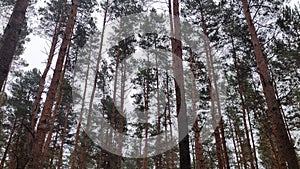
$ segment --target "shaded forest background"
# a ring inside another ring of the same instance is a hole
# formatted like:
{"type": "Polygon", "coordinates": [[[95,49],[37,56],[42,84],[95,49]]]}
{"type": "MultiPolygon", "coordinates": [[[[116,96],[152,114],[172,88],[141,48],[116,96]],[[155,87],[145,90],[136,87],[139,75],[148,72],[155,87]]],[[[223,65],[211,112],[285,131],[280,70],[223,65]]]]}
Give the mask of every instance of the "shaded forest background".
{"type": "Polygon", "coordinates": [[[24,0],[0,0],[0,88],[0,169],[43,168],[98,168],[112,169],[117,168],[170,168],[195,169],[214,168],[239,168],[294,169],[299,168],[300,154],[300,12],[300,4],[290,5],[290,1],[278,0],[222,0],[218,1],[206,0],[176,0],[160,1],[126,0],[71,0],[51,0],[43,2],[24,0]],[[95,110],[113,128],[102,130],[106,135],[102,138],[114,138],[119,141],[110,141],[118,146],[119,153],[125,153],[126,147],[133,146],[139,151],[142,158],[126,158],[108,151],[94,142],[83,128],[87,130],[101,129],[102,125],[93,123],[98,116],[94,116],[95,110]],[[113,135],[113,129],[122,134],[146,139],[168,131],[174,135],[158,137],[156,144],[148,145],[154,147],[167,140],[183,137],[176,146],[165,152],[147,158],[142,151],[147,151],[143,144],[128,142],[113,135]],[[22,57],[30,33],[47,40],[49,45],[46,49],[35,49],[45,51],[47,58],[43,64],[44,69],[36,68],[28,70],[28,64],[22,57]],[[124,118],[123,114],[128,112],[129,107],[147,115],[124,118]],[[195,38],[194,32],[203,37],[201,42],[197,47],[186,45],[195,38]],[[189,114],[194,114],[196,118],[189,131],[186,123],[189,114]],[[139,118],[145,118],[146,123],[134,123],[139,118]],[[181,27],[185,21],[191,30],[181,27]],[[126,21],[127,16],[139,16],[130,18],[126,21]]]}

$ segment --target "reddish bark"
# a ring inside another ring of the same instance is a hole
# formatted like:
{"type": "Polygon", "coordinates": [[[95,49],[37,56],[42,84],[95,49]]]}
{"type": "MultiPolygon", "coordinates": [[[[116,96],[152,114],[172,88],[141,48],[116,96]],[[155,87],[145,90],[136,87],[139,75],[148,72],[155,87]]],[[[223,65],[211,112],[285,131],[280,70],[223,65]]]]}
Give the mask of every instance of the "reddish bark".
{"type": "Polygon", "coordinates": [[[43,163],[45,162],[41,160],[41,156],[42,150],[44,144],[45,138],[49,128],[51,118],[52,110],[56,94],[58,87],[60,76],[62,72],[63,64],[66,57],[66,55],[67,49],[70,43],[73,32],[73,28],[74,28],[77,11],[79,0],[74,0],[72,3],[71,10],[69,14],[67,25],[65,31],[64,37],[59,51],[58,57],[53,75],[50,85],[42,112],[37,129],[37,131],[33,142],[31,156],[30,168],[43,168],[43,163]]]}
{"type": "Polygon", "coordinates": [[[14,54],[15,54],[22,28],[23,28],[25,21],[25,16],[27,8],[29,4],[29,0],[17,0],[14,7],[13,11],[11,15],[8,23],[4,31],[4,33],[2,37],[0,48],[0,58],[1,62],[0,67],[0,91],[3,87],[3,85],[8,75],[11,63],[12,63],[14,54]]]}
{"type": "Polygon", "coordinates": [[[262,85],[266,102],[268,109],[268,114],[270,118],[272,125],[272,129],[275,136],[276,141],[278,148],[280,159],[284,159],[281,162],[281,168],[286,168],[286,166],[291,169],[299,168],[298,159],[293,146],[289,138],[282,115],[280,110],[280,106],[276,96],[272,80],[271,80],[266,61],[260,42],[257,36],[256,30],[254,26],[250,11],[249,5],[247,0],[242,0],[243,9],[244,13],[246,19],[252,42],[254,49],[255,58],[258,70],[260,74],[260,78],[262,85]],[[286,161],[287,163],[289,165],[286,165],[286,161]]]}
{"type": "MultiPolygon", "coordinates": [[[[51,66],[54,55],[58,41],[59,37],[59,32],[61,31],[62,21],[63,21],[66,4],[66,0],[64,0],[64,6],[62,12],[61,12],[59,20],[55,27],[54,34],[52,38],[52,40],[50,50],[48,57],[47,63],[42,75],[39,83],[39,87],[37,91],[36,98],[33,105],[32,112],[32,114],[31,129],[33,133],[35,130],[37,119],[37,115],[40,103],[42,98],[42,94],[44,90],[45,83],[48,72],[51,66]]],[[[30,142],[32,138],[30,136],[30,142]]]]}

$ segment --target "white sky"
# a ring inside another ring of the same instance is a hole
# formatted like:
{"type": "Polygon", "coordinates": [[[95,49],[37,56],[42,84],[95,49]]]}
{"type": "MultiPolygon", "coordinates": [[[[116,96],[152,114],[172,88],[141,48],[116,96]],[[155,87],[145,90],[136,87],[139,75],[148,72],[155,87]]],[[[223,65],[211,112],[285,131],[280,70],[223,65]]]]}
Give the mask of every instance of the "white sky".
{"type": "MultiPolygon", "coordinates": [[[[26,68],[27,70],[30,69],[37,68],[41,70],[42,72],[45,67],[47,56],[46,52],[50,51],[49,50],[49,41],[47,45],[47,41],[45,39],[41,38],[37,35],[36,35],[30,34],[32,35],[29,35],[30,40],[31,41],[26,44],[26,48],[22,56],[28,63],[30,67],[26,68]]],[[[290,4],[292,5],[300,3],[300,0],[291,0],[290,4]]],[[[55,59],[54,62],[55,64],[55,59]]]]}

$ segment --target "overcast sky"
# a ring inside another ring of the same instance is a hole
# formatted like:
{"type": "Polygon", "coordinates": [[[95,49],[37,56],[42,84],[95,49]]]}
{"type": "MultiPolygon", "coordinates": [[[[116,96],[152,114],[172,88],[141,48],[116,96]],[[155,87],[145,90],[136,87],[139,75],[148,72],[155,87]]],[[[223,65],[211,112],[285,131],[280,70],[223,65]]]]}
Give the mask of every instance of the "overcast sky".
{"type": "MultiPolygon", "coordinates": [[[[28,63],[29,65],[29,67],[25,69],[39,68],[42,72],[45,67],[46,60],[47,58],[47,54],[45,54],[49,51],[49,47],[50,43],[48,40],[48,42],[44,39],[36,35],[31,34],[30,36],[29,34],[30,42],[26,44],[26,48],[22,56],[28,63]]],[[[300,0],[291,0],[291,3],[292,5],[300,3],[300,0]]],[[[102,22],[97,22],[100,23],[102,22]]],[[[54,61],[56,60],[55,58],[54,61]]]]}

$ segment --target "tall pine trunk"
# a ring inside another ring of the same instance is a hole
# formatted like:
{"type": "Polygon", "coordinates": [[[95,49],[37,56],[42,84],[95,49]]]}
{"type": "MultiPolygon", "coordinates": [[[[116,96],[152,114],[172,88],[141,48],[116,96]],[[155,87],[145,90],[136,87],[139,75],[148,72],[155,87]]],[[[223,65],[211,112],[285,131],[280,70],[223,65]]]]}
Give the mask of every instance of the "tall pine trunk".
{"type": "Polygon", "coordinates": [[[11,63],[12,63],[14,55],[16,51],[17,45],[19,41],[20,34],[25,22],[25,16],[27,8],[29,4],[29,0],[17,0],[14,7],[13,11],[11,15],[8,23],[4,31],[1,42],[0,47],[0,58],[1,62],[0,67],[0,89],[2,89],[4,83],[8,75],[11,63]]]}
{"type": "MultiPolygon", "coordinates": [[[[42,75],[39,83],[39,87],[37,91],[36,98],[33,105],[32,111],[32,115],[31,128],[32,132],[34,132],[36,125],[37,119],[37,115],[40,103],[42,98],[42,94],[44,90],[45,83],[47,75],[51,66],[52,62],[55,52],[56,48],[59,38],[59,34],[61,30],[63,18],[64,18],[64,14],[66,6],[66,0],[64,0],[64,6],[62,12],[60,13],[60,17],[58,22],[55,27],[54,34],[52,38],[52,40],[50,50],[48,57],[47,63],[42,75]]],[[[32,139],[31,136],[30,139],[32,139]]]]}
{"type": "MultiPolygon", "coordinates": [[[[79,118],[78,124],[76,129],[75,138],[75,142],[74,149],[72,154],[71,163],[71,169],[74,169],[78,153],[78,145],[80,132],[82,121],[82,117],[83,115],[85,102],[87,89],[88,82],[88,78],[90,71],[90,66],[91,58],[92,54],[90,52],[88,58],[87,72],[86,70],[85,76],[84,89],[82,98],[81,107],[79,118]]],[[[92,51],[91,48],[90,51],[92,51]]]]}
{"type": "Polygon", "coordinates": [[[240,158],[238,150],[236,141],[235,134],[232,123],[230,117],[229,120],[229,126],[232,137],[233,147],[234,145],[234,151],[237,163],[237,165],[238,169],[241,169],[240,162],[240,158]]]}
{"type": "MultiPolygon", "coordinates": [[[[50,143],[52,138],[53,132],[55,125],[55,120],[61,104],[62,92],[62,88],[64,81],[64,77],[67,65],[67,61],[66,59],[63,70],[60,77],[58,89],[56,100],[56,102],[54,108],[54,109],[50,123],[50,128],[48,133],[47,138],[45,142],[43,148],[43,152],[42,158],[43,162],[44,160],[48,154],[48,151],[50,143]]],[[[68,48],[68,52],[69,54],[69,49],[71,48],[68,48]]]]}
{"type": "Polygon", "coordinates": [[[35,137],[33,141],[31,156],[30,168],[43,168],[43,163],[41,156],[43,146],[46,135],[48,131],[50,119],[51,119],[52,109],[54,102],[59,82],[60,76],[62,72],[63,64],[66,57],[66,53],[71,40],[75,23],[76,16],[79,2],[79,0],[74,0],[72,3],[71,10],[69,14],[68,21],[66,27],[64,36],[59,52],[58,57],[53,75],[47,95],[43,110],[40,118],[35,137]]]}
{"type": "MultiPolygon", "coordinates": [[[[178,123],[178,128],[179,132],[178,135],[180,140],[179,145],[180,164],[180,168],[191,169],[191,163],[189,145],[188,126],[188,122],[186,108],[185,93],[184,84],[182,52],[181,32],[181,28],[179,12],[179,0],[173,0],[173,14],[171,18],[173,21],[173,25],[171,25],[174,29],[174,35],[175,36],[171,37],[172,52],[173,74],[175,79],[176,105],[176,111],[178,123]]],[[[170,4],[169,8],[172,6],[170,4]]]]}
{"type": "Polygon", "coordinates": [[[190,47],[189,51],[190,55],[190,68],[192,73],[191,75],[192,91],[191,96],[192,94],[192,114],[196,116],[196,119],[193,127],[194,131],[195,141],[195,149],[196,159],[192,161],[196,161],[195,164],[195,169],[205,169],[205,160],[203,147],[201,143],[200,132],[200,130],[198,122],[198,117],[196,109],[196,97],[195,92],[197,92],[196,89],[195,70],[194,62],[195,62],[192,49],[190,47]]]}
{"type": "Polygon", "coordinates": [[[260,78],[262,85],[266,102],[268,109],[268,114],[270,118],[272,125],[272,129],[275,136],[280,158],[284,160],[281,164],[281,168],[285,168],[287,163],[288,168],[293,169],[299,168],[299,165],[296,153],[292,144],[289,138],[282,115],[280,110],[280,106],[276,96],[272,80],[271,80],[266,61],[260,42],[257,36],[256,32],[250,12],[249,5],[247,0],[242,0],[243,9],[250,33],[251,39],[254,49],[255,58],[257,65],[258,70],[260,74],[260,78]]]}
{"type": "Polygon", "coordinates": [[[233,52],[234,66],[236,70],[238,86],[239,90],[238,92],[241,100],[242,110],[242,118],[243,120],[246,137],[246,141],[248,152],[250,159],[250,163],[251,169],[254,169],[254,159],[252,151],[252,149],[250,141],[249,131],[246,118],[246,113],[247,109],[245,104],[244,93],[244,88],[241,79],[241,75],[238,64],[238,60],[236,54],[235,47],[232,37],[231,39],[232,46],[233,48],[233,52]]]}

